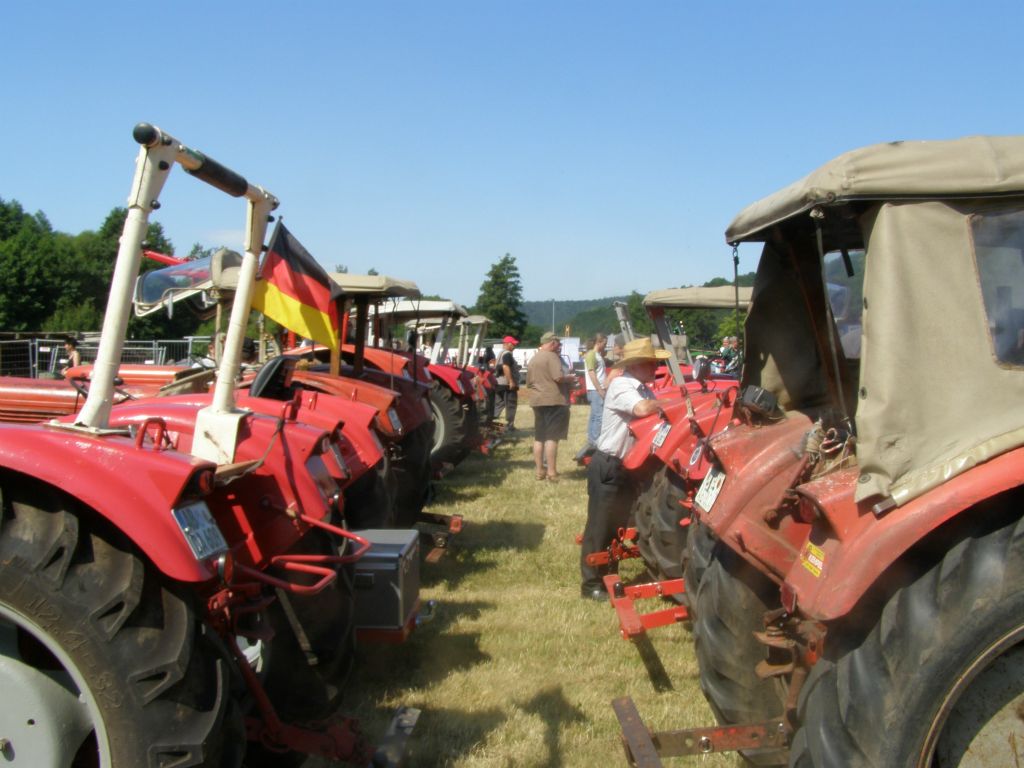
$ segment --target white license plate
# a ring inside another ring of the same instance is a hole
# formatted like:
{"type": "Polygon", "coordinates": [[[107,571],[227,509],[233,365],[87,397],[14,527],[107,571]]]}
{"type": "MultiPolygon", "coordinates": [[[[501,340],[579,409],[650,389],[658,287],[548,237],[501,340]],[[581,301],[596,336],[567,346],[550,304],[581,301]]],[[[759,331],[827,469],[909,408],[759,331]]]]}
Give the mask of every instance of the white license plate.
{"type": "Polygon", "coordinates": [[[704,479],[694,499],[695,504],[706,513],[710,512],[720,492],[726,477],[725,473],[716,467],[711,467],[704,479]]]}
{"type": "Polygon", "coordinates": [[[171,510],[177,523],[197,560],[203,560],[227,551],[227,544],[222,534],[204,502],[198,501],[171,510]]]}
{"type": "Polygon", "coordinates": [[[671,430],[672,426],[670,422],[662,422],[656,434],[653,439],[652,444],[652,449],[660,448],[664,443],[671,430]]]}

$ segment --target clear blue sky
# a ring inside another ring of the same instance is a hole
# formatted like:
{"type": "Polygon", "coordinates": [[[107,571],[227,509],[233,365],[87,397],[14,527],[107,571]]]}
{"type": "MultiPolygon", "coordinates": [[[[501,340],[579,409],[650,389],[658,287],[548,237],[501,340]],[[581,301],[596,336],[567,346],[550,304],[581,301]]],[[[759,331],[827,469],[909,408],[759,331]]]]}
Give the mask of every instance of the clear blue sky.
{"type": "MultiPolygon", "coordinates": [[[[489,267],[508,252],[516,259],[527,300],[585,299],[703,282],[733,272],[723,230],[739,209],[848,149],[883,141],[1024,132],[1023,2],[863,2],[842,3],[635,1],[291,2],[48,2],[7,4],[2,13],[3,110],[0,114],[0,197],[46,213],[55,229],[71,233],[97,228],[111,208],[125,204],[137,151],[130,130],[139,121],[152,122],[275,193],[290,229],[329,270],[339,263],[415,281],[422,290],[472,305],[489,267]]],[[[171,175],[156,217],[181,254],[194,244],[240,246],[245,205],[192,180],[179,170],[171,175]]],[[[756,250],[741,250],[741,272],[755,269],[756,250]]]]}

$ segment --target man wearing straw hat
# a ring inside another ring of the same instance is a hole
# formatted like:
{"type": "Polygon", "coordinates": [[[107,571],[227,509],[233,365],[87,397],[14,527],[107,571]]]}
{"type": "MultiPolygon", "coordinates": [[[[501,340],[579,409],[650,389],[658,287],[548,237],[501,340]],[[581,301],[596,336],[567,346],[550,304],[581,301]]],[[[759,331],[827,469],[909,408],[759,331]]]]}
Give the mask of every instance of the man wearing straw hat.
{"type": "Polygon", "coordinates": [[[634,482],[621,463],[635,440],[629,430],[629,423],[635,419],[659,412],[661,408],[647,384],[654,380],[658,364],[669,357],[668,351],[654,348],[648,337],[631,341],[624,345],[621,358],[614,363],[614,368],[621,370],[621,374],[610,379],[606,389],[601,429],[587,475],[588,499],[587,520],[582,540],[581,557],[581,596],[588,599],[608,600],[602,580],[603,576],[614,571],[616,566],[591,566],[586,563],[587,555],[606,550],[619,529],[626,526],[635,491],[634,482]]]}

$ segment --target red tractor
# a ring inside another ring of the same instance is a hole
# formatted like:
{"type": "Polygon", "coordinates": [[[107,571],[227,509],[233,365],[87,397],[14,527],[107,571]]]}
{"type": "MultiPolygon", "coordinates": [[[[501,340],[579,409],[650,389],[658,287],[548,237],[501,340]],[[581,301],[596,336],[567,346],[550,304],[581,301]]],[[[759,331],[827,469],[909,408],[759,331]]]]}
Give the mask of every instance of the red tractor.
{"type": "Polygon", "coordinates": [[[339,479],[347,472],[338,431],[323,428],[338,421],[308,402],[255,403],[260,393],[289,384],[287,366],[266,367],[245,409],[236,406],[234,390],[256,262],[275,197],[151,125],[139,124],[134,133],[140,149],[98,354],[85,402],[78,415],[41,425],[0,425],[0,678],[8,701],[0,714],[1,755],[26,765],[98,765],[113,768],[147,765],[259,766],[309,753],[358,764],[369,763],[372,751],[355,721],[336,715],[334,698],[351,660],[354,619],[353,567],[371,543],[346,529],[339,479]],[[148,218],[175,163],[219,189],[247,200],[249,224],[238,289],[214,392],[197,400],[147,399],[117,406],[115,380],[148,218]],[[317,412],[321,425],[296,420],[301,411],[317,412]]]}
{"type": "Polygon", "coordinates": [[[727,242],[763,242],[746,329],[746,360],[731,426],[709,439],[705,451],[712,464],[694,500],[694,514],[707,533],[704,569],[686,584],[696,603],[694,636],[703,690],[722,725],[716,728],[650,733],[626,698],[615,703],[634,765],[659,765],[661,756],[739,749],[751,763],[799,766],[934,766],[1013,765],[1020,761],[1024,691],[1024,398],[1024,137],[976,137],[951,141],[897,142],[851,151],[740,213],[727,230],[727,242]]]}
{"type": "MultiPolygon", "coordinates": [[[[297,387],[332,396],[339,401],[330,406],[341,414],[350,411],[342,431],[362,432],[356,425],[366,421],[359,409],[369,407],[376,413],[370,424],[375,435],[376,457],[367,456],[373,471],[355,478],[346,488],[349,521],[356,527],[375,528],[411,525],[421,512],[428,495],[431,477],[429,455],[431,422],[426,410],[426,385],[419,385],[403,372],[384,371],[363,361],[370,360],[390,367],[394,356],[385,350],[361,349],[347,344],[346,365],[331,372],[327,365],[312,369],[304,365],[290,372],[291,387],[274,393],[276,399],[289,399],[297,387]]],[[[136,314],[143,316],[178,302],[208,313],[211,307],[230,308],[238,283],[240,256],[223,249],[206,258],[147,272],[137,282],[134,301],[136,314]]],[[[189,366],[122,365],[118,374],[127,393],[203,392],[209,377],[193,366],[213,363],[208,357],[189,366]]],[[[353,297],[351,291],[343,292],[339,299],[345,307],[366,298],[370,288],[379,293],[419,294],[414,285],[371,275],[353,297]]],[[[69,370],[69,375],[87,376],[89,366],[69,370]]],[[[247,388],[256,375],[250,370],[240,384],[247,388]]],[[[296,362],[303,352],[300,348],[291,359],[296,362]]],[[[353,438],[365,445],[365,434],[353,438]]]]}
{"type": "Polygon", "coordinates": [[[623,464],[640,476],[640,492],[633,509],[639,551],[649,571],[657,580],[673,580],[683,576],[687,536],[693,497],[710,465],[702,447],[709,436],[729,426],[738,385],[735,378],[711,374],[707,359],[691,354],[686,331],[673,334],[667,313],[683,309],[726,309],[745,313],[750,302],[751,288],[717,287],[693,287],[655,291],[645,296],[643,303],[653,321],[660,345],[671,353],[655,384],[655,392],[664,403],[664,417],[649,417],[633,426],[637,441],[623,464]]]}
{"type": "MultiPolygon", "coordinates": [[[[405,324],[418,335],[426,327],[433,334],[433,343],[426,362],[426,369],[435,383],[429,394],[434,421],[434,440],[431,456],[436,468],[456,464],[485,442],[480,426],[481,412],[487,399],[481,381],[468,367],[470,360],[454,361],[448,359],[449,336],[458,324],[468,316],[466,310],[455,302],[444,300],[405,300],[391,302],[381,307],[381,317],[391,324],[405,324]]],[[[412,358],[418,357],[415,348],[405,353],[412,358]]]]}

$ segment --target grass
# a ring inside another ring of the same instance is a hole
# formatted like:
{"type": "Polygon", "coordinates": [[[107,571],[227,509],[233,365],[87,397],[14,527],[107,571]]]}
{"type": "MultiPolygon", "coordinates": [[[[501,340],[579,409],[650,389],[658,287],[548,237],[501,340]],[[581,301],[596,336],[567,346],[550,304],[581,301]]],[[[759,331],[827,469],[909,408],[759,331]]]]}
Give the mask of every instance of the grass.
{"type": "MultiPolygon", "coordinates": [[[[647,726],[660,730],[711,725],[715,721],[700,692],[691,636],[682,625],[649,632],[649,643],[634,644],[619,637],[617,619],[609,605],[579,598],[579,549],[574,540],[585,524],[586,497],[585,470],[576,467],[571,458],[585,440],[587,407],[573,407],[569,439],[560,445],[560,483],[536,482],[532,462],[532,412],[528,406],[520,406],[520,439],[499,445],[490,456],[472,455],[439,483],[431,512],[463,514],[466,526],[449,553],[439,564],[422,566],[421,599],[436,601],[435,619],[419,628],[405,645],[363,647],[340,709],[359,718],[370,739],[380,736],[396,706],[411,705],[423,710],[412,743],[409,765],[485,768],[627,765],[619,741],[620,727],[609,702],[615,697],[631,696],[647,726]]],[[[737,766],[736,756],[666,759],[666,765],[737,766]]],[[[620,569],[624,581],[642,573],[641,561],[631,560],[620,569]]],[[[310,760],[309,767],[326,763],[310,760]]]]}

